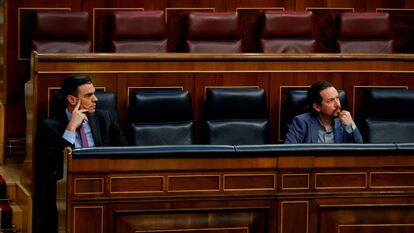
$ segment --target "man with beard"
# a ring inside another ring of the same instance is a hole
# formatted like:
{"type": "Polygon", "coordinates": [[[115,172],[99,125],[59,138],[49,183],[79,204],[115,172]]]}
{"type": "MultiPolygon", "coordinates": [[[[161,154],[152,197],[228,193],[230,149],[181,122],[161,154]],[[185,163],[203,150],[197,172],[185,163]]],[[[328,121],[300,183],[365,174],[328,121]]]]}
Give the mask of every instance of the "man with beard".
{"type": "Polygon", "coordinates": [[[307,93],[307,102],[310,112],[304,113],[294,117],[293,121],[289,128],[288,132],[285,139],[285,144],[298,143],[361,143],[364,141],[349,112],[341,109],[341,105],[338,92],[332,84],[326,81],[319,81],[312,84],[307,93]]]}

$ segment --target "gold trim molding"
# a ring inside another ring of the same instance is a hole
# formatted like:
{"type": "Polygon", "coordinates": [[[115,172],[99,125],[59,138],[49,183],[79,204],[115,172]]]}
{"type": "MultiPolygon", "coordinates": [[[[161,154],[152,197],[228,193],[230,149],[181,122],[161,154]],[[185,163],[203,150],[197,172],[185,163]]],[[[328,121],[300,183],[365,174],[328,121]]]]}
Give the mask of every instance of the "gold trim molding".
{"type": "Polygon", "coordinates": [[[269,174],[263,173],[257,174],[251,173],[253,174],[246,174],[240,173],[242,174],[224,174],[223,177],[223,191],[276,191],[277,189],[277,184],[276,186],[277,181],[277,177],[276,174],[268,173],[269,174]],[[273,179],[273,187],[269,188],[239,188],[229,189],[231,188],[226,189],[226,178],[229,177],[256,177],[258,176],[271,176],[273,179]]]}
{"type": "Polygon", "coordinates": [[[306,173],[296,173],[288,174],[284,173],[286,174],[281,174],[281,190],[309,190],[310,186],[310,174],[306,173]],[[297,176],[306,176],[307,181],[307,185],[306,187],[288,188],[284,187],[284,177],[289,177],[287,176],[292,176],[290,177],[297,176]]]}
{"type": "Polygon", "coordinates": [[[368,174],[365,172],[351,172],[347,173],[316,173],[314,174],[315,186],[315,190],[337,189],[363,189],[368,188],[368,174]],[[318,187],[317,180],[318,182],[318,176],[337,176],[340,175],[362,175],[365,177],[364,182],[365,183],[364,186],[336,186],[322,187],[318,187]]]}
{"type": "Polygon", "coordinates": [[[77,195],[92,195],[90,194],[97,195],[104,194],[104,178],[100,178],[99,177],[95,178],[76,178],[72,179],[74,180],[74,194],[77,195]],[[77,182],[80,181],[101,181],[101,192],[77,192],[77,182]]]}

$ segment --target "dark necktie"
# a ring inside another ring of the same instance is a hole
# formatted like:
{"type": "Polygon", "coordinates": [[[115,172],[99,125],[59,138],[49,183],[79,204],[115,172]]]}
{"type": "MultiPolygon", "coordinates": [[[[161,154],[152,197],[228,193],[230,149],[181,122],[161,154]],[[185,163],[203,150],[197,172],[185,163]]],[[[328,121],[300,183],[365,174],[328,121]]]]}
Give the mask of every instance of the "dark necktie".
{"type": "Polygon", "coordinates": [[[85,148],[89,147],[86,135],[85,130],[82,124],[80,127],[81,144],[81,145],[84,149],[85,148]]]}

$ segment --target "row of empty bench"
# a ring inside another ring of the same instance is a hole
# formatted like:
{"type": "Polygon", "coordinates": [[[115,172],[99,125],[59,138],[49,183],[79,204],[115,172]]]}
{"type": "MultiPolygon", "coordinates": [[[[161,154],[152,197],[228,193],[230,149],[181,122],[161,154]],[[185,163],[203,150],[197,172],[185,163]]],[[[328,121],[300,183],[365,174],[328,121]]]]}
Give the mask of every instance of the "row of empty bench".
{"type": "MultiPolygon", "coordinates": [[[[172,51],[171,39],[166,26],[164,11],[113,11],[110,22],[102,26],[110,29],[110,52],[222,52],[229,53],[252,52],[275,53],[312,53],[317,52],[317,43],[326,43],[318,38],[316,28],[321,26],[316,23],[314,12],[310,11],[301,12],[297,11],[279,11],[265,10],[261,14],[253,33],[255,42],[259,51],[244,51],[243,40],[240,18],[238,12],[189,12],[184,16],[185,26],[182,33],[181,51],[172,51]]],[[[44,11],[37,11],[35,15],[35,25],[31,41],[32,49],[41,53],[56,52],[93,52],[92,45],[89,12],[44,11]]],[[[389,13],[383,12],[374,12],[352,13],[338,13],[336,21],[336,31],[332,32],[336,45],[336,52],[343,53],[392,53],[394,49],[393,29],[389,13]]]]}

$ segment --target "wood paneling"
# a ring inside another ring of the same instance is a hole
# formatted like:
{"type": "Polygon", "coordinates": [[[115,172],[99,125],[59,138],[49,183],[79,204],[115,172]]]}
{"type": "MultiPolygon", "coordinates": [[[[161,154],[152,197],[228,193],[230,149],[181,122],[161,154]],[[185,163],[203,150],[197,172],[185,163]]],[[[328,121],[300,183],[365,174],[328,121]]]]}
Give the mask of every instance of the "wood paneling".
{"type": "Polygon", "coordinates": [[[172,232],[185,233],[207,232],[208,233],[244,233],[255,232],[259,233],[264,232],[265,224],[264,214],[259,211],[248,210],[232,211],[206,211],[199,210],[197,211],[177,211],[172,213],[166,212],[168,211],[148,214],[140,213],[118,213],[115,220],[116,228],[116,232],[134,232],[138,233],[149,232],[157,232],[168,233],[172,232]]]}
{"type": "Polygon", "coordinates": [[[108,148],[107,154],[104,147],[97,155],[85,150],[68,155],[68,211],[67,220],[68,232],[83,232],[83,224],[91,232],[131,232],[247,232],[270,233],[282,232],[303,233],[355,231],[363,233],[382,232],[389,230],[398,230],[409,231],[414,224],[413,171],[413,158],[412,150],[400,151],[395,146],[379,145],[370,145],[355,150],[355,145],[332,147],[326,151],[317,144],[307,151],[281,145],[272,145],[271,149],[265,146],[254,146],[251,150],[242,152],[243,147],[235,147],[231,153],[199,153],[195,150],[190,153],[174,155],[166,151],[149,154],[141,154],[147,148],[135,147],[136,154],[131,154],[131,150],[108,148]],[[78,182],[96,182],[98,177],[106,181],[110,180],[112,192],[82,194],[76,193],[78,182]]]}
{"type": "Polygon", "coordinates": [[[206,192],[211,191],[219,191],[221,188],[220,180],[221,182],[220,176],[216,175],[212,175],[194,176],[186,175],[188,176],[168,176],[168,192],[188,192],[197,191],[201,192],[206,191],[206,192]]]}
{"type": "Polygon", "coordinates": [[[103,225],[103,207],[101,206],[79,206],[73,208],[73,226],[68,228],[73,230],[72,231],[72,232],[81,233],[102,233],[104,232],[103,225]]]}
{"type": "Polygon", "coordinates": [[[170,8],[214,8],[216,12],[220,12],[227,11],[227,7],[226,6],[227,2],[226,1],[218,0],[196,1],[190,0],[173,0],[171,1],[166,1],[167,7],[170,8]]]}
{"type": "Polygon", "coordinates": [[[375,11],[376,8],[389,8],[404,9],[405,7],[405,3],[408,1],[402,0],[389,1],[387,0],[378,0],[374,2],[370,1],[366,1],[366,7],[368,11],[375,11]]]}
{"type": "Polygon", "coordinates": [[[114,176],[110,178],[110,184],[109,192],[112,194],[131,194],[135,193],[164,192],[164,177],[162,176],[114,176]]]}
{"type": "Polygon", "coordinates": [[[350,200],[338,200],[336,205],[321,206],[319,209],[320,213],[320,233],[337,232],[345,233],[354,232],[378,232],[382,233],[389,232],[411,232],[413,229],[414,216],[412,212],[412,203],[402,202],[393,204],[365,203],[365,205],[352,204],[346,205],[348,204],[341,205],[340,202],[346,202],[350,200]]]}
{"type": "Polygon", "coordinates": [[[283,8],[286,7],[286,2],[288,1],[278,0],[227,0],[226,9],[228,11],[236,11],[237,8],[272,8],[279,7],[283,8]]]}
{"type": "Polygon", "coordinates": [[[229,175],[224,175],[224,190],[231,191],[253,190],[257,191],[262,190],[276,190],[276,175],[274,174],[233,174],[229,175]]]}
{"type": "MultiPolygon", "coordinates": [[[[147,1],[137,0],[124,0],[120,1],[106,1],[105,4],[106,7],[115,8],[143,8],[146,10],[156,10],[159,5],[164,3],[166,1],[162,0],[147,1]]],[[[94,1],[98,1],[100,0],[96,0],[94,1]]]]}
{"type": "Polygon", "coordinates": [[[284,191],[289,190],[289,191],[294,190],[307,190],[310,188],[309,185],[310,179],[309,174],[299,174],[293,173],[291,174],[287,173],[285,174],[281,174],[281,182],[280,189],[281,191],[286,190],[284,191]]]}
{"type": "Polygon", "coordinates": [[[315,189],[359,189],[368,187],[367,180],[367,173],[316,173],[315,176],[315,189]]]}
{"type": "Polygon", "coordinates": [[[309,213],[309,205],[308,201],[298,201],[282,201],[280,205],[280,232],[287,232],[304,233],[308,233],[309,213]]]}
{"type": "Polygon", "coordinates": [[[362,12],[366,11],[366,2],[364,1],[352,0],[347,1],[327,0],[296,0],[296,9],[294,10],[301,11],[305,10],[307,7],[326,8],[354,8],[357,12],[362,12]]]}
{"type": "Polygon", "coordinates": [[[414,172],[409,171],[405,172],[401,171],[402,172],[374,172],[370,173],[370,187],[373,188],[414,188],[414,172]]]}
{"type": "Polygon", "coordinates": [[[78,178],[74,179],[74,194],[76,195],[89,194],[103,194],[104,192],[104,179],[102,178],[89,177],[87,178],[78,178]]]}

